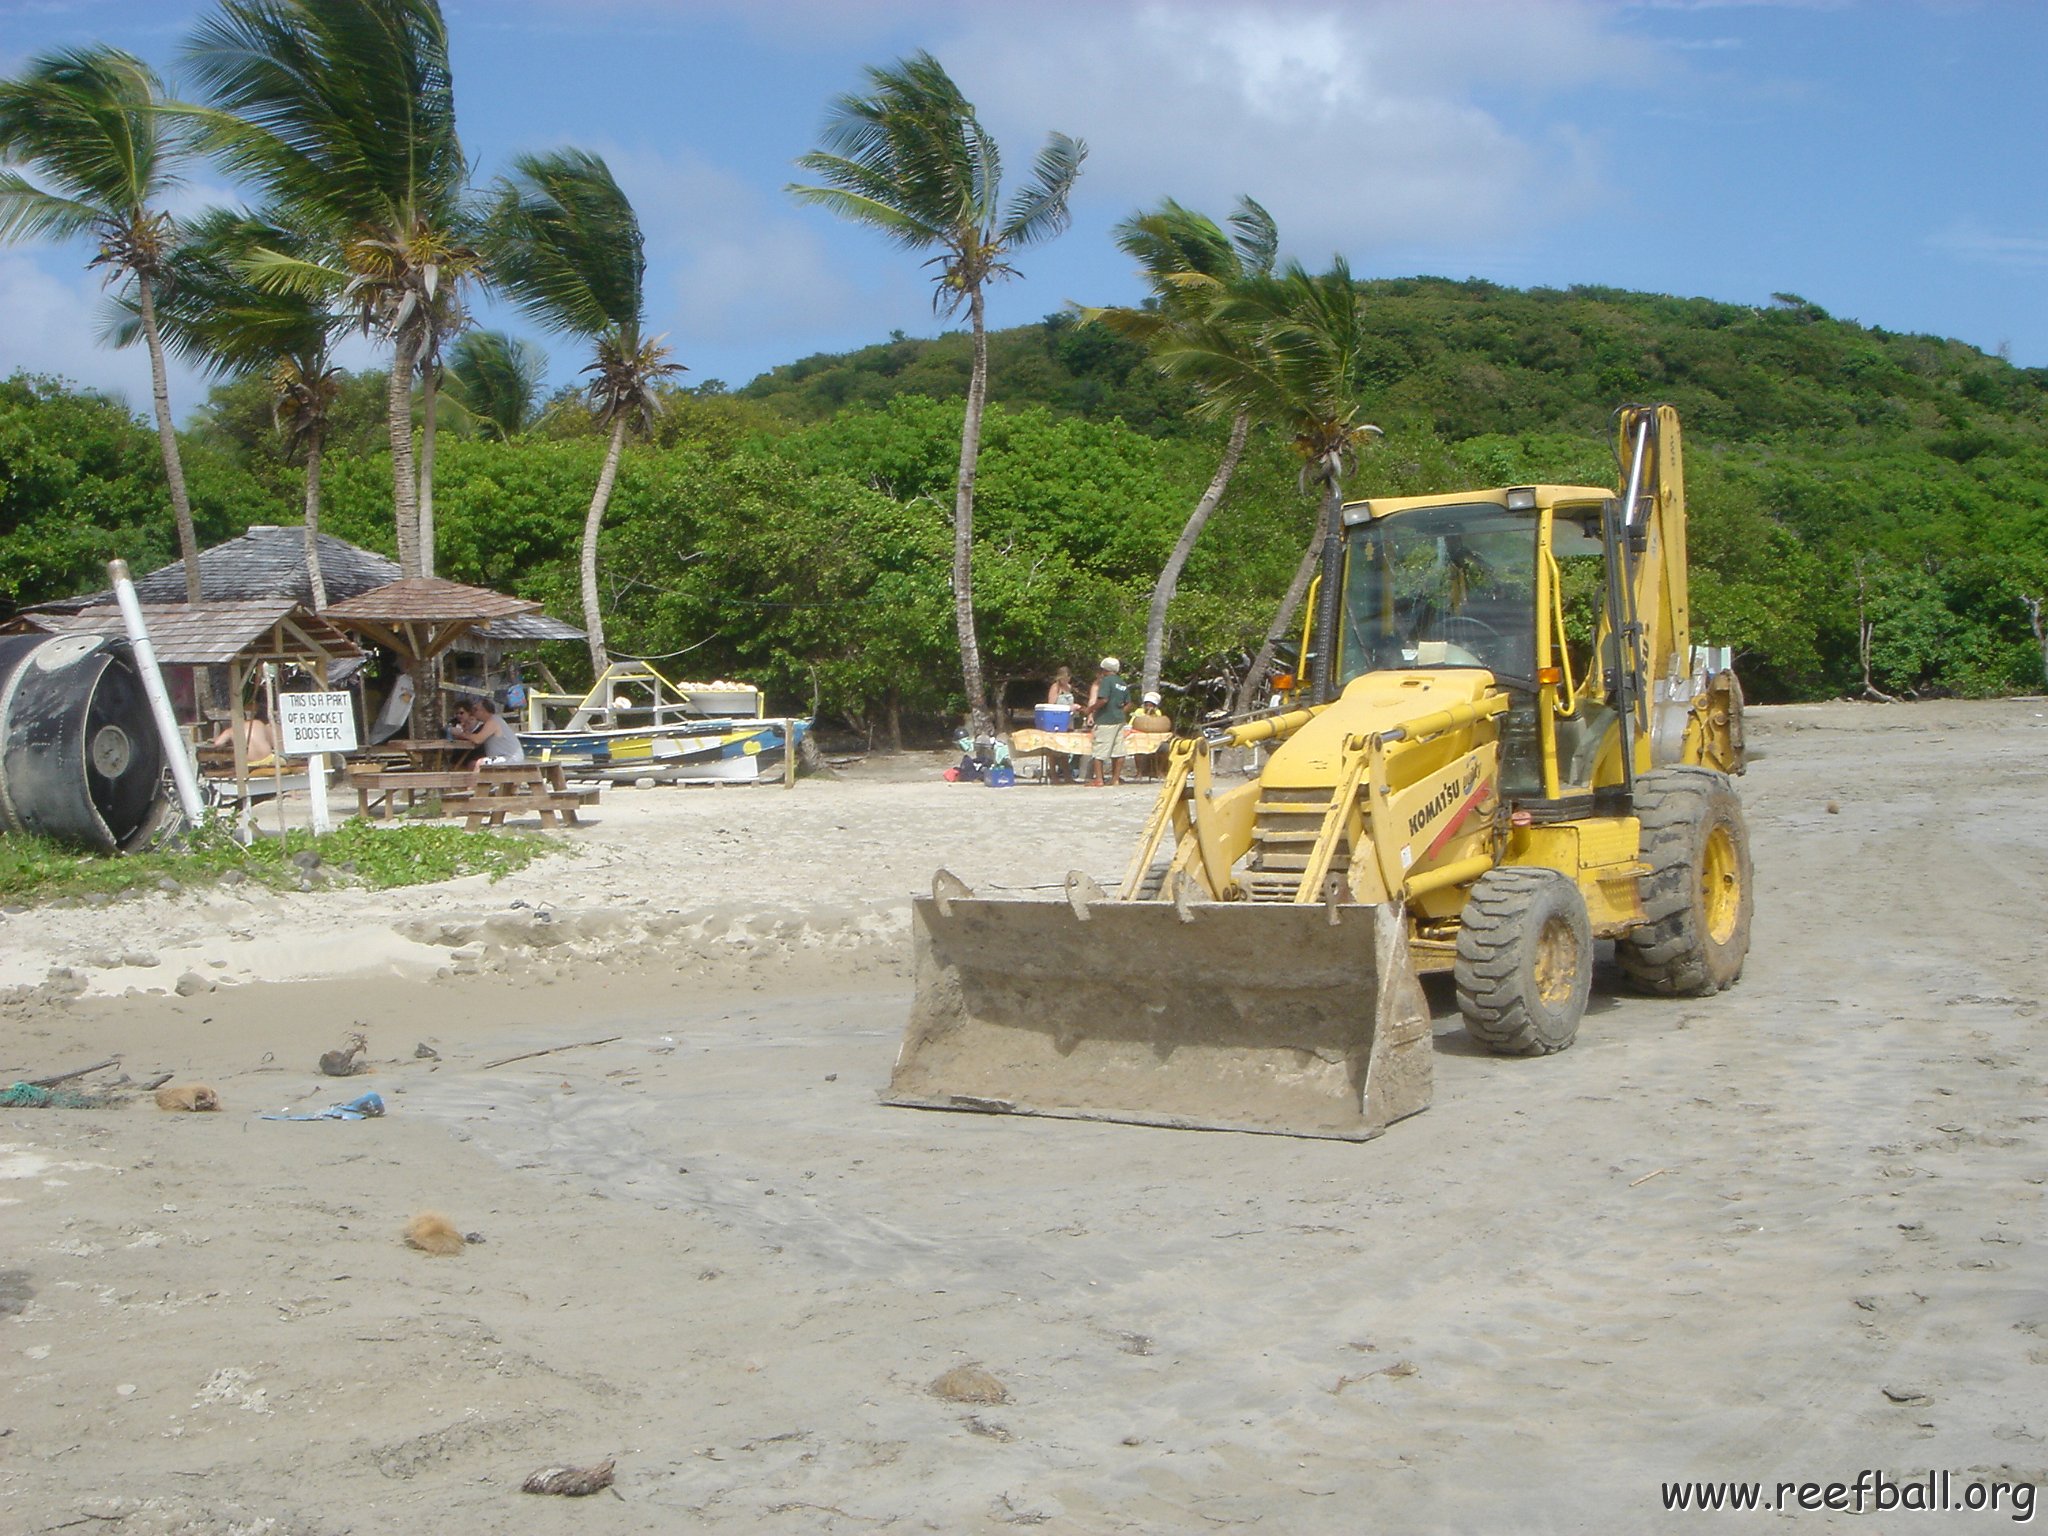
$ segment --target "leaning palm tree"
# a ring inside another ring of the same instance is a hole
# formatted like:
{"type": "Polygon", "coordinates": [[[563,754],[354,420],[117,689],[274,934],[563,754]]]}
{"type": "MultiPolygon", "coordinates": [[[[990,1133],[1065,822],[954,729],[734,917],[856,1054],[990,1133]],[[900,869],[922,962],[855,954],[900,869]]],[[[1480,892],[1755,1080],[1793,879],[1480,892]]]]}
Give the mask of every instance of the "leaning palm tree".
{"type": "MultiPolygon", "coordinates": [[[[331,345],[346,322],[317,298],[302,292],[276,292],[256,285],[247,274],[252,253],[259,250],[289,250],[302,257],[309,254],[302,239],[272,222],[243,213],[217,208],[188,221],[185,241],[164,267],[165,294],[157,316],[166,345],[183,359],[216,374],[264,373],[272,393],[273,424],[305,466],[303,513],[307,572],[315,610],[327,603],[318,545],[323,449],[331,411],[339,395],[341,375],[332,360],[331,345]]],[[[124,300],[110,336],[119,346],[131,343],[143,324],[139,302],[124,300]]]]}
{"type": "Polygon", "coordinates": [[[264,249],[249,262],[252,276],[271,288],[331,293],[363,330],[388,342],[392,350],[388,405],[396,534],[401,567],[407,576],[431,572],[431,482],[431,400],[441,346],[465,321],[460,290],[481,273],[466,209],[467,168],[457,136],[446,27],[437,0],[223,0],[186,47],[188,62],[214,108],[195,116],[223,167],[257,187],[278,216],[334,249],[334,261],[316,261],[285,250],[264,249]],[[429,437],[419,464],[413,448],[413,379],[423,367],[427,372],[429,437]]]}
{"type": "Polygon", "coordinates": [[[601,674],[609,664],[597,578],[598,540],[630,425],[649,423],[661,404],[656,385],[682,371],[659,338],[645,336],[645,262],[643,234],[632,206],[601,158],[578,149],[518,156],[493,200],[488,247],[497,281],[537,322],[592,341],[596,358],[585,368],[593,410],[610,431],[606,456],[586,516],[581,552],[581,583],[584,620],[594,673],[601,674]]]}
{"type": "Polygon", "coordinates": [[[0,161],[35,168],[40,186],[16,169],[0,169],[0,241],[86,236],[99,242],[92,263],[132,295],[150,358],[154,411],[190,601],[202,600],[197,538],[169,403],[163,348],[156,315],[159,282],[180,237],[177,222],[157,204],[176,183],[176,146],[166,131],[160,82],[145,64],[123,51],[94,47],[55,52],[35,59],[20,76],[0,83],[0,161]]]}
{"type": "Polygon", "coordinates": [[[1315,628],[1318,646],[1315,688],[1319,699],[1335,695],[1338,646],[1333,644],[1340,606],[1342,480],[1361,444],[1382,434],[1363,419],[1356,384],[1365,337],[1360,299],[1346,262],[1340,256],[1327,274],[1313,275],[1291,261],[1276,276],[1248,281],[1160,354],[1169,367],[1203,391],[1202,410],[1213,415],[1245,411],[1284,430],[1303,462],[1301,486],[1321,491],[1315,530],[1267,635],[1241,686],[1233,707],[1239,714],[1249,709],[1318,569],[1322,577],[1315,628]],[[1255,334],[1259,344],[1248,350],[1240,344],[1244,332],[1255,334]]]}
{"type": "Polygon", "coordinates": [[[973,495],[987,387],[984,289],[990,281],[1016,274],[1008,259],[1012,251],[1055,237],[1070,223],[1068,197],[1087,152],[1082,141],[1051,133],[1024,189],[1003,204],[999,149],[937,59],[921,51],[895,65],[868,69],[869,95],[844,94],[832,104],[821,136],[825,147],[801,156],[796,163],[823,184],[791,184],[791,195],[879,231],[902,247],[936,252],[926,264],[937,268],[934,309],[947,315],[968,311],[974,349],[956,478],[953,581],[955,617],[972,732],[980,737],[993,729],[974,621],[972,582],[973,495]]]}
{"type": "Polygon", "coordinates": [[[548,365],[546,353],[532,342],[501,331],[480,329],[466,332],[449,349],[439,403],[457,432],[502,442],[515,438],[533,425],[541,410],[540,396],[548,365]]]}
{"type": "MultiPolygon", "coordinates": [[[[1259,344],[1256,332],[1213,322],[1214,311],[1243,281],[1270,276],[1277,253],[1277,228],[1269,212],[1246,195],[1228,221],[1233,232],[1228,236],[1210,219],[1167,198],[1156,211],[1127,219],[1113,232],[1121,249],[1139,262],[1152,292],[1144,308],[1084,308],[1083,317],[1151,347],[1163,363],[1178,342],[1195,338],[1205,319],[1211,321],[1205,339],[1250,350],[1259,344]]],[[[1242,455],[1252,420],[1248,406],[1233,410],[1224,452],[1158,577],[1151,596],[1140,687],[1147,692],[1159,688],[1168,611],[1181,574],[1204,527],[1221,502],[1242,455]]]]}

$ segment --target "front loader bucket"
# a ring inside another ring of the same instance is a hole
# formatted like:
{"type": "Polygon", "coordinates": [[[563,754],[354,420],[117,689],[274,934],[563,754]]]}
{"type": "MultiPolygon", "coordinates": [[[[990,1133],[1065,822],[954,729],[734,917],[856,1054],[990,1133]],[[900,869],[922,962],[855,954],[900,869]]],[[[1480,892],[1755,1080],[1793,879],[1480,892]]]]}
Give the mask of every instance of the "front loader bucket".
{"type": "Polygon", "coordinates": [[[1160,1126],[1365,1140],[1430,1103],[1432,1064],[1430,1015],[1409,961],[1404,921],[1398,907],[989,899],[960,895],[916,899],[914,909],[916,998],[885,1102],[897,1105],[1108,1120],[1160,1126]]]}

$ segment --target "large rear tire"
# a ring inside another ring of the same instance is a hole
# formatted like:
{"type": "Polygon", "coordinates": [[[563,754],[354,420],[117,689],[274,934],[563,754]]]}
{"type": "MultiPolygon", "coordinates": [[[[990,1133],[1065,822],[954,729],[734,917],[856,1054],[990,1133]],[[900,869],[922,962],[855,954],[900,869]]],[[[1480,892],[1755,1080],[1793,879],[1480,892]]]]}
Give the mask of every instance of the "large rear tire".
{"type": "Polygon", "coordinates": [[[1593,966],[1592,934],[1584,899],[1574,881],[1556,870],[1538,867],[1503,867],[1487,872],[1474,886],[1462,914],[1454,973],[1458,1004],[1468,1032],[1489,1049],[1500,1054],[1533,1055],[1559,1052],[1572,1044],[1587,1003],[1593,966]]]}
{"type": "Polygon", "coordinates": [[[1616,960],[1636,988],[1662,996],[1710,995],[1731,986],[1741,975],[1749,946],[1753,898],[1752,867],[1741,803],[1726,775],[1701,767],[1672,767],[1637,776],[1634,802],[1641,825],[1641,860],[1651,868],[1640,884],[1646,922],[1617,941],[1616,960]]]}

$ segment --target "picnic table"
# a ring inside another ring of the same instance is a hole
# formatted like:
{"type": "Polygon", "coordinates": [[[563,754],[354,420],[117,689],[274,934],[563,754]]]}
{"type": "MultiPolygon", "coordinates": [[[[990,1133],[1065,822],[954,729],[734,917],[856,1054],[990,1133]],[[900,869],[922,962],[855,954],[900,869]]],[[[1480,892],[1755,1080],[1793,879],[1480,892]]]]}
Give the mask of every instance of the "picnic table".
{"type": "Polygon", "coordinates": [[[394,738],[369,745],[351,756],[361,759],[395,763],[401,760],[413,768],[427,770],[451,768],[477,750],[470,744],[443,737],[431,738],[394,738]]]}
{"type": "MultiPolygon", "coordinates": [[[[1030,753],[1058,753],[1086,756],[1092,751],[1092,733],[1088,731],[1047,732],[1035,729],[1021,729],[1011,733],[1010,742],[1012,756],[1030,753]]],[[[1172,731],[1156,732],[1125,729],[1121,744],[1123,756],[1144,756],[1165,749],[1173,739],[1172,731]]]]}
{"type": "Polygon", "coordinates": [[[555,827],[558,815],[569,825],[578,825],[578,808],[596,802],[598,790],[570,790],[563,764],[537,763],[485,764],[459,769],[352,768],[350,780],[358,795],[358,814],[364,818],[390,820],[402,798],[408,814],[418,813],[424,795],[427,815],[464,815],[466,830],[503,826],[506,816],[535,812],[544,827],[555,827]]]}
{"type": "MultiPolygon", "coordinates": [[[[1092,733],[1088,730],[1052,732],[1035,729],[1018,729],[1009,738],[1012,758],[1038,760],[1037,777],[1047,777],[1055,754],[1087,759],[1092,750],[1092,733]]],[[[1150,760],[1150,754],[1162,751],[1172,743],[1173,733],[1141,731],[1126,728],[1122,739],[1120,756],[1150,760]]]]}

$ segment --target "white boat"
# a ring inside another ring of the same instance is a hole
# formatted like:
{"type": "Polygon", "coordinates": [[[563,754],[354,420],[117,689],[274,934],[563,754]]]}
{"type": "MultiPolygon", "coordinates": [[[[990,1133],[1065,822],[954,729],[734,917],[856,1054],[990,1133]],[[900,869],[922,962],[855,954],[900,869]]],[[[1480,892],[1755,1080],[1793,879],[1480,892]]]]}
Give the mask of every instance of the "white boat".
{"type": "Polygon", "coordinates": [[[584,695],[528,693],[526,726],[516,733],[529,759],[564,764],[584,772],[616,778],[651,777],[681,781],[742,782],[780,775],[787,752],[798,749],[811,726],[808,719],[765,716],[763,694],[750,684],[733,682],[672,682],[646,662],[624,661],[611,664],[584,695]]]}

